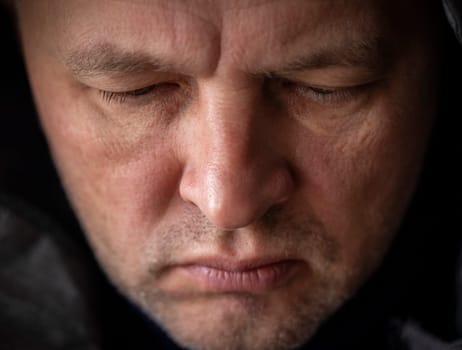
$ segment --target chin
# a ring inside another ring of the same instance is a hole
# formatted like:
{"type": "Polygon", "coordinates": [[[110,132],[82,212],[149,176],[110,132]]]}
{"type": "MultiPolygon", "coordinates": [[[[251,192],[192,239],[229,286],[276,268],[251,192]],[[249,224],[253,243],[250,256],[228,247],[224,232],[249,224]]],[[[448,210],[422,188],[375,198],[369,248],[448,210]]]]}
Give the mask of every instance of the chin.
{"type": "Polygon", "coordinates": [[[282,289],[266,295],[257,295],[248,293],[210,294],[182,294],[176,295],[144,291],[131,294],[130,299],[137,303],[154,322],[164,329],[176,343],[188,349],[201,350],[236,350],[241,349],[264,350],[277,350],[294,349],[309,341],[323,321],[331,315],[345,300],[345,295],[339,288],[328,289],[319,288],[315,290],[300,290],[296,293],[282,289]]]}

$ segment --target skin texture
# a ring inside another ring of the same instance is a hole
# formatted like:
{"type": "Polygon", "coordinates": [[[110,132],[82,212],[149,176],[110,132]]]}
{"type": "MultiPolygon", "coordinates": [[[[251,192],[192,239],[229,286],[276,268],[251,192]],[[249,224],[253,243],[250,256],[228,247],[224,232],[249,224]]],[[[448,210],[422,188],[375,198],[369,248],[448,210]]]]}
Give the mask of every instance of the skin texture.
{"type": "Polygon", "coordinates": [[[195,349],[287,349],[307,341],[322,322],[356,291],[379,264],[395,234],[413,192],[434,115],[437,51],[423,7],[404,1],[353,0],[207,1],[24,0],[18,4],[18,18],[27,66],[41,121],[66,190],[96,255],[115,285],[153,318],[180,344],[195,349]],[[233,264],[248,260],[297,261],[296,271],[282,285],[262,291],[211,291],[185,273],[181,266],[207,258],[233,264]]]}

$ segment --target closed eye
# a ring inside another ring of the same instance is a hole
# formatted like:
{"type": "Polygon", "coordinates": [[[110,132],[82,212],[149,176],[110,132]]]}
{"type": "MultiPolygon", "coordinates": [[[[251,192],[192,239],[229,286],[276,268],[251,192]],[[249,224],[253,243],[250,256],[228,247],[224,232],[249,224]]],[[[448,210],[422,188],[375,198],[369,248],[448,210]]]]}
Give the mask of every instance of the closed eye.
{"type": "Polygon", "coordinates": [[[114,92],[116,91],[99,90],[101,96],[104,101],[109,104],[115,102],[120,103],[124,103],[128,99],[132,99],[134,100],[148,96],[158,93],[166,92],[168,90],[178,87],[177,83],[164,82],[166,83],[160,83],[154,84],[141,88],[133,90],[128,91],[114,92]]]}
{"type": "Polygon", "coordinates": [[[299,96],[321,104],[332,105],[341,105],[342,103],[346,103],[354,98],[368,87],[372,83],[368,83],[359,85],[343,87],[322,87],[309,85],[302,82],[293,81],[284,79],[281,83],[283,88],[299,96]]]}

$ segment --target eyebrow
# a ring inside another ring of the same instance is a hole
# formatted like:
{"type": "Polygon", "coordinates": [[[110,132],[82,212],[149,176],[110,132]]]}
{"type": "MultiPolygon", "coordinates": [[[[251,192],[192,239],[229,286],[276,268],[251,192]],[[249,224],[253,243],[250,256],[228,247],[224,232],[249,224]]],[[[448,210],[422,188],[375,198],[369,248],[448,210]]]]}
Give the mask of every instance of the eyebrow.
{"type": "MultiPolygon", "coordinates": [[[[276,75],[333,67],[359,67],[374,71],[380,70],[387,66],[391,60],[391,47],[390,42],[382,37],[374,37],[359,41],[346,41],[338,45],[325,45],[315,49],[309,53],[269,69],[258,70],[251,74],[276,75]]],[[[63,60],[75,76],[88,77],[111,74],[136,73],[148,71],[170,72],[179,71],[178,67],[168,63],[150,53],[126,50],[110,43],[104,42],[77,49],[71,50],[63,54],[63,60]]]]}
{"type": "Polygon", "coordinates": [[[329,68],[330,67],[357,67],[373,71],[382,70],[388,66],[393,59],[393,46],[391,42],[383,37],[378,36],[356,41],[346,41],[340,44],[334,45],[324,45],[308,54],[295,59],[274,69],[269,69],[264,71],[265,74],[291,73],[301,71],[329,68]]]}
{"type": "Polygon", "coordinates": [[[71,50],[63,54],[63,60],[65,64],[75,75],[88,77],[106,74],[129,73],[137,73],[149,70],[164,71],[172,71],[174,67],[161,59],[145,52],[125,50],[108,43],[100,43],[95,45],[75,50],[71,50]]]}

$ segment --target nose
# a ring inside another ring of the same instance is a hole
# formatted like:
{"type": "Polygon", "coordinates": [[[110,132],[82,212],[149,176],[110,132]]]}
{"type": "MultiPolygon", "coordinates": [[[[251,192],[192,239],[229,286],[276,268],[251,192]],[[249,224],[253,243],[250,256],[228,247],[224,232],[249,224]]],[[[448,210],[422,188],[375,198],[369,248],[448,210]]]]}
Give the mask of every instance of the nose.
{"type": "Polygon", "coordinates": [[[256,221],[271,208],[288,200],[293,190],[294,183],[288,162],[284,158],[283,147],[279,144],[275,133],[279,132],[268,117],[268,108],[260,95],[249,88],[230,92],[223,88],[211,87],[209,91],[203,94],[194,115],[194,119],[189,128],[189,140],[186,150],[185,163],[179,189],[182,199],[197,206],[213,225],[220,229],[231,230],[247,226],[256,221]]]}

